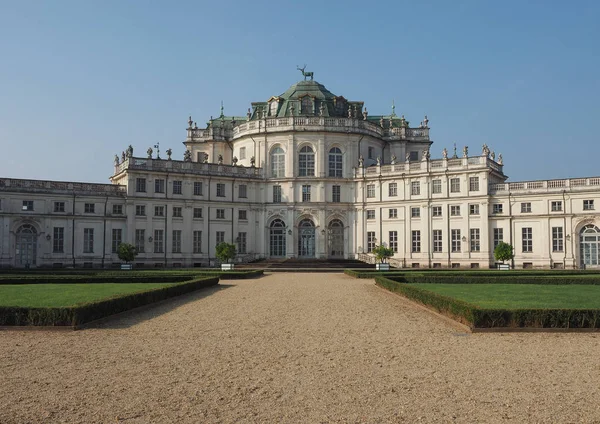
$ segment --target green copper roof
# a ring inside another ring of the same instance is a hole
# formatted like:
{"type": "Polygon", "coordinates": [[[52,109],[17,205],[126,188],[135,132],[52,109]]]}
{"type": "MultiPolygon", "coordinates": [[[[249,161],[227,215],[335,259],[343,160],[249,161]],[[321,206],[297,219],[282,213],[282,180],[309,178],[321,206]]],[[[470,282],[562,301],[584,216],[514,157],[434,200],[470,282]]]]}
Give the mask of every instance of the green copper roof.
{"type": "Polygon", "coordinates": [[[315,81],[309,80],[310,81],[303,80],[305,81],[300,81],[294,84],[280,96],[278,96],[286,100],[291,99],[298,99],[307,95],[319,100],[332,100],[335,96],[321,84],[315,81]]]}

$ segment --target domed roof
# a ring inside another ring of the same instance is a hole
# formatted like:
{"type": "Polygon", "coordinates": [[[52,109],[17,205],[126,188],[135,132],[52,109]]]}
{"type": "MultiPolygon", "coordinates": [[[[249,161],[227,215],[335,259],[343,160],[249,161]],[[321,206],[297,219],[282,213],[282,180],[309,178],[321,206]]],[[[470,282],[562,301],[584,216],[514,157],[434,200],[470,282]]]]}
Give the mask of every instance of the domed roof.
{"type": "Polygon", "coordinates": [[[307,95],[319,100],[331,100],[336,96],[329,91],[324,85],[312,80],[303,80],[294,84],[278,97],[286,100],[293,99],[298,99],[307,95]]]}

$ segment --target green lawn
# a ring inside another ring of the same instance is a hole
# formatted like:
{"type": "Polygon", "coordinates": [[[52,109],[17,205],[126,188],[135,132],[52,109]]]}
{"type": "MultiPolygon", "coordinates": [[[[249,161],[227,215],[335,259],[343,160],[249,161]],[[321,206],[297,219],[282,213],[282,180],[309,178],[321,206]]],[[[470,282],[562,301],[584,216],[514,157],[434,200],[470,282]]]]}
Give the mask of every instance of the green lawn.
{"type": "Polygon", "coordinates": [[[428,284],[415,283],[409,285],[434,292],[446,296],[451,297],[485,308],[520,309],[600,309],[600,286],[594,285],[545,285],[523,284],[428,284]]]}
{"type": "Polygon", "coordinates": [[[0,306],[39,307],[62,307],[85,303],[122,295],[146,291],[151,289],[170,286],[175,283],[130,283],[126,284],[112,283],[97,283],[95,284],[34,284],[0,285],[0,306]]]}

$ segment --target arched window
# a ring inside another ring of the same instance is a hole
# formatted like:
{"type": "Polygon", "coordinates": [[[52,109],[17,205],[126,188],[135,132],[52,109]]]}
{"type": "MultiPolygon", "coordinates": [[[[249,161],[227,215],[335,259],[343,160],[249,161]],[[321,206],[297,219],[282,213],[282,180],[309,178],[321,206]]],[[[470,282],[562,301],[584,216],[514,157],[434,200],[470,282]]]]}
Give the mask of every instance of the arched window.
{"type": "Polygon", "coordinates": [[[277,146],[271,150],[271,176],[275,178],[283,178],[285,175],[285,153],[281,147],[277,146]]]}
{"type": "Polygon", "coordinates": [[[581,263],[584,267],[589,266],[596,266],[600,265],[600,230],[595,226],[591,224],[587,224],[581,229],[580,236],[580,245],[581,263]]]}
{"type": "Polygon", "coordinates": [[[313,149],[309,146],[305,146],[300,150],[299,159],[299,176],[315,176],[315,159],[313,149]]]}
{"type": "Polygon", "coordinates": [[[298,257],[315,257],[315,226],[312,220],[308,219],[303,219],[298,226],[298,257]]]}
{"type": "Polygon", "coordinates": [[[280,219],[275,219],[270,226],[270,257],[282,257],[286,255],[286,248],[285,223],[280,219]]]}
{"type": "Polygon", "coordinates": [[[314,114],[313,109],[313,102],[309,95],[303,97],[301,101],[301,114],[306,115],[312,115],[314,114]]]}
{"type": "Polygon", "coordinates": [[[340,149],[334,146],[329,152],[329,177],[342,177],[343,172],[342,157],[342,153],[340,149]]]}

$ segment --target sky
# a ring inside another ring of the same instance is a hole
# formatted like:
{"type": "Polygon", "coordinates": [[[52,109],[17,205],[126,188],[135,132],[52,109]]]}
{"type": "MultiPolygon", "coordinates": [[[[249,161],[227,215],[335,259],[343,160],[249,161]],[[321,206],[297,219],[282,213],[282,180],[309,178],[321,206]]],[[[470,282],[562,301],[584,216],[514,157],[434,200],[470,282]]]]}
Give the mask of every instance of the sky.
{"type": "Polygon", "coordinates": [[[332,93],[363,102],[371,114],[390,114],[392,103],[415,126],[428,114],[433,158],[439,158],[443,148],[469,146],[470,154],[479,154],[483,143],[502,155],[509,181],[598,176],[600,96],[600,1],[382,1],[231,1],[227,2],[106,0],[100,1],[0,1],[0,177],[107,182],[113,170],[113,156],[132,144],[135,156],[144,156],[147,148],[159,142],[161,151],[172,148],[174,159],[182,159],[189,114],[202,128],[211,116],[218,116],[222,100],[226,115],[243,115],[252,101],[263,101],[282,92],[303,77],[295,67],[305,65],[332,93]]]}

